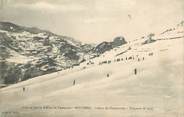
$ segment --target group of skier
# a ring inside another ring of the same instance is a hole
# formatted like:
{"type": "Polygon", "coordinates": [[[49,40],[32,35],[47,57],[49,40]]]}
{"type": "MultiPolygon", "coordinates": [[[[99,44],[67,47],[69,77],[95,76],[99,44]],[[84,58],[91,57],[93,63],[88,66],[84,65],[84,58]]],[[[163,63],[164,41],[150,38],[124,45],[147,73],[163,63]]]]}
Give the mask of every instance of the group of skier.
{"type": "MultiPolygon", "coordinates": [[[[140,57],[137,55],[135,56],[131,56],[123,58],[118,58],[114,60],[114,62],[118,62],[126,60],[126,61],[129,60],[133,60],[137,59],[138,62],[142,60],[143,62],[145,59],[145,57],[140,57]]],[[[110,60],[107,61],[103,61],[98,64],[100,65],[105,64],[109,64],[113,62],[110,60]]],[[[137,75],[138,70],[136,69],[138,68],[134,68],[133,71],[134,75],[137,75]]],[[[22,89],[24,93],[26,90],[25,85],[22,89]]],[[[73,83],[71,84],[76,85],[76,80],[73,80],[73,83]]],[[[109,72],[108,74],[107,72],[106,77],[109,78],[110,76],[109,72]]],[[[150,54],[149,52],[149,56],[152,56],[154,54],[152,53],[150,54]]],[[[90,62],[90,64],[95,64],[92,62],[90,62]]],[[[58,73],[59,75],[59,72],[58,73]]]]}

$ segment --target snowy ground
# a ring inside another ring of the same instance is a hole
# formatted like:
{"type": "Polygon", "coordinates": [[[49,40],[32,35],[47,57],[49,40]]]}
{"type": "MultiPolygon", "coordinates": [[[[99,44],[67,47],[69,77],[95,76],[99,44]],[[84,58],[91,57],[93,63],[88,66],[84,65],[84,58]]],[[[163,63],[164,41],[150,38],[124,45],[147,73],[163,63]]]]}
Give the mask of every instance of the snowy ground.
{"type": "MultiPolygon", "coordinates": [[[[184,72],[183,74],[184,62],[183,46],[184,38],[172,40],[163,40],[133,49],[127,53],[117,57],[124,59],[123,61],[100,65],[95,64],[82,70],[83,66],[35,78],[1,89],[0,90],[0,117],[184,117],[184,101],[183,103],[184,95],[184,72]],[[146,59],[138,61],[138,59],[125,60],[126,57],[132,55],[136,56],[136,54],[146,59]],[[155,54],[152,56],[147,55],[151,52],[155,54]],[[134,74],[135,67],[137,70],[137,75],[134,74]],[[106,77],[108,73],[110,77],[106,77]],[[23,87],[25,87],[25,91],[23,91],[23,87]],[[75,79],[75,86],[73,84],[75,79]]],[[[103,59],[99,57],[99,60],[94,60],[94,62],[98,62],[103,59]]],[[[106,58],[109,54],[107,53],[102,57],[106,58]]],[[[117,49],[115,53],[119,53],[117,49]]],[[[110,56],[113,52],[112,50],[110,56]]],[[[123,49],[123,47],[119,49],[123,49]]],[[[113,57],[108,59],[112,59],[113,57]]]]}

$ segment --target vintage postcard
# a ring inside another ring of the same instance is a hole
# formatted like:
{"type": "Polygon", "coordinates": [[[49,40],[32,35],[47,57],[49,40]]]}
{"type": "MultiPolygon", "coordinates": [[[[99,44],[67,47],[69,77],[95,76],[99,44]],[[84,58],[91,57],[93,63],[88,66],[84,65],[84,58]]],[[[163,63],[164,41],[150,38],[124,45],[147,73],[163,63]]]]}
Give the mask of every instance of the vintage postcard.
{"type": "Polygon", "coordinates": [[[0,117],[184,117],[184,0],[0,0],[0,117]]]}

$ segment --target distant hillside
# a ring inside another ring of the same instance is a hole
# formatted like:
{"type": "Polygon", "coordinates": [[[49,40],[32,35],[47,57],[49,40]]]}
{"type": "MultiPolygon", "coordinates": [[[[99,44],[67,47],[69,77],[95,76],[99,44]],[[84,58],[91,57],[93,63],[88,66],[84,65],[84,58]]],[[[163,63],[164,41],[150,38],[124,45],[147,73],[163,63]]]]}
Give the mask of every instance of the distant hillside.
{"type": "Polygon", "coordinates": [[[43,30],[36,28],[32,28],[20,26],[9,22],[0,22],[0,66],[1,68],[0,75],[1,73],[0,80],[1,83],[11,84],[37,76],[49,73],[60,70],[66,69],[78,64],[84,60],[84,56],[88,55],[88,53],[93,47],[92,45],[88,44],[83,45],[78,41],[70,37],[57,35],[49,31],[43,30]]]}

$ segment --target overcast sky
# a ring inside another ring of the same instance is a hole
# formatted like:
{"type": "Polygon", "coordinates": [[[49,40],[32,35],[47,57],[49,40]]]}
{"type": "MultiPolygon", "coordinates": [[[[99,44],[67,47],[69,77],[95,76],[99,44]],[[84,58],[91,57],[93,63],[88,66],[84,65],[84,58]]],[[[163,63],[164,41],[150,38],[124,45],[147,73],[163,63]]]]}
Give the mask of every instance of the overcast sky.
{"type": "Polygon", "coordinates": [[[3,8],[0,9],[0,21],[8,21],[16,23],[21,25],[38,27],[44,29],[46,29],[61,35],[71,36],[78,40],[85,42],[100,42],[106,40],[108,41],[112,39],[117,36],[124,36],[127,40],[131,40],[140,37],[152,32],[159,32],[164,30],[175,25],[184,19],[184,0],[3,0],[7,2],[6,3],[3,8]]]}

